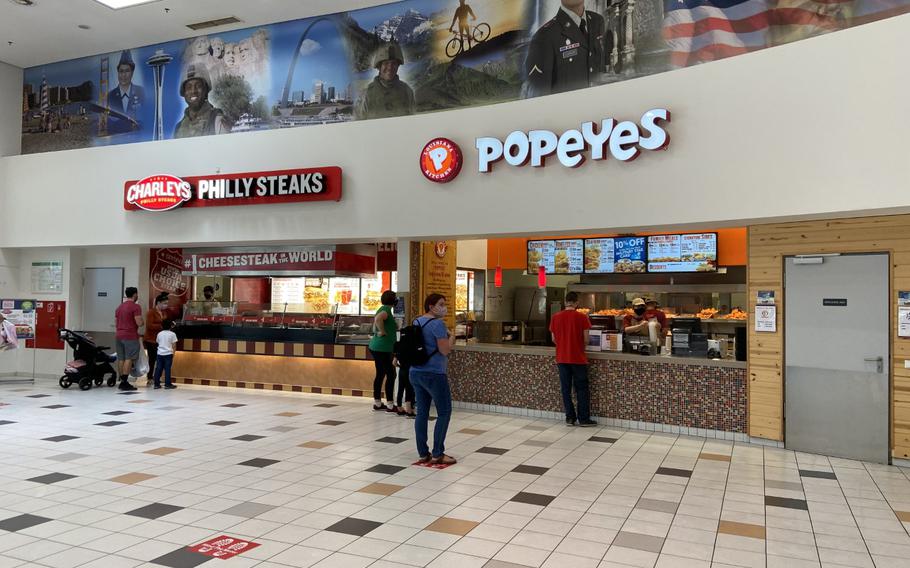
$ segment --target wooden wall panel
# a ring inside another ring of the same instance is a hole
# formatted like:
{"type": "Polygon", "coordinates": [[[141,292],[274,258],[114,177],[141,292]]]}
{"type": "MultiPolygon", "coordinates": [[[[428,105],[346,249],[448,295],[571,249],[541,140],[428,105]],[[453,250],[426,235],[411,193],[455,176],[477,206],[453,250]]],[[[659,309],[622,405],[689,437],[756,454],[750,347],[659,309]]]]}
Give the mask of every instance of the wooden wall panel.
{"type": "Polygon", "coordinates": [[[910,369],[904,369],[904,360],[910,360],[910,340],[897,337],[897,290],[910,290],[910,215],[899,215],[848,219],[757,225],[749,228],[749,285],[750,321],[754,322],[755,302],[758,290],[774,290],[777,298],[778,328],[777,333],[756,333],[751,325],[749,329],[749,435],[783,441],[784,366],[783,319],[784,302],[783,289],[783,257],[804,254],[839,253],[889,253],[891,260],[891,307],[892,349],[891,366],[892,388],[892,455],[896,458],[910,458],[910,369]]]}

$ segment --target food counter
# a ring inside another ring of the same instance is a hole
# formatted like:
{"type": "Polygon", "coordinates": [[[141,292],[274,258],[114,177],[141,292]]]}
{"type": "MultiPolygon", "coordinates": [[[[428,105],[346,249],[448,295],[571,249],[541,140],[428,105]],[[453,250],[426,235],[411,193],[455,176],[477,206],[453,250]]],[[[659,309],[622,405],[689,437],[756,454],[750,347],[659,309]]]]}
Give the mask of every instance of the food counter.
{"type": "Polygon", "coordinates": [[[266,306],[228,302],[190,302],[178,330],[180,352],[175,359],[173,373],[178,383],[217,386],[361,396],[371,396],[374,366],[367,347],[372,321],[372,316],[312,314],[296,313],[293,306],[275,304],[266,306]]]}
{"type": "MultiPolygon", "coordinates": [[[[747,364],[739,361],[700,359],[601,352],[589,354],[589,374],[592,414],[598,417],[683,428],[743,435],[746,431],[747,397],[747,364]]],[[[554,349],[546,347],[512,346],[474,344],[457,347],[449,362],[449,372],[454,400],[464,403],[517,408],[559,413],[563,411],[554,349]]]]}

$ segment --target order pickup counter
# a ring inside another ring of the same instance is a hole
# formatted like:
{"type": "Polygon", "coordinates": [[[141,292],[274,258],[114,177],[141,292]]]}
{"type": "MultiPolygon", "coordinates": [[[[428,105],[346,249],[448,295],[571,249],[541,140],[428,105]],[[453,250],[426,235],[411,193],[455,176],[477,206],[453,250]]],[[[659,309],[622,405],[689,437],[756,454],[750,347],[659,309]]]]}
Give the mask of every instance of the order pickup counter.
{"type": "MultiPolygon", "coordinates": [[[[743,439],[746,431],[747,405],[747,363],[740,361],[685,358],[667,355],[655,356],[606,352],[588,353],[592,415],[620,421],[619,425],[712,436],[716,430],[729,439],[743,439]]],[[[450,359],[449,370],[453,400],[468,404],[470,408],[502,407],[561,413],[563,409],[554,348],[545,347],[474,344],[457,347],[450,359]]]]}

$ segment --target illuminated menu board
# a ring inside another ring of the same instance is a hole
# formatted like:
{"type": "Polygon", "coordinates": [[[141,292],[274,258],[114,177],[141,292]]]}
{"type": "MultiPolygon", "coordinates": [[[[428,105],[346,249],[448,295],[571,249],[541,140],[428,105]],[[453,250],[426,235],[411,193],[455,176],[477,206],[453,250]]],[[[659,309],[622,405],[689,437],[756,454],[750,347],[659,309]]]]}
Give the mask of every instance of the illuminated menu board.
{"type": "Polygon", "coordinates": [[[583,272],[584,254],[584,244],[582,239],[572,239],[570,240],[559,240],[555,241],[554,251],[553,274],[579,274],[583,272]]]}
{"type": "Polygon", "coordinates": [[[584,269],[586,273],[593,274],[626,273],[644,273],[646,269],[646,241],[644,237],[617,237],[619,238],[585,239],[585,260],[584,269]]]}
{"type": "Polygon", "coordinates": [[[656,273],[669,272],[717,272],[717,233],[701,233],[700,234],[662,235],[648,237],[648,271],[656,273]]]}
{"type": "Polygon", "coordinates": [[[584,266],[584,241],[580,239],[567,239],[563,240],[528,241],[528,274],[536,274],[542,265],[547,274],[582,274],[584,266]]]}

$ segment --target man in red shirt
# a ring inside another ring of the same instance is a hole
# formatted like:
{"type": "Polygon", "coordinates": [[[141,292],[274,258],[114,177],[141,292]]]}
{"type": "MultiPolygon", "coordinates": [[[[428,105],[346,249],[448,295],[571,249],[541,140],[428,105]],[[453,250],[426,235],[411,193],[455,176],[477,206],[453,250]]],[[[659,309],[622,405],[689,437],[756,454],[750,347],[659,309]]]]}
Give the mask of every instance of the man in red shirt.
{"type": "Polygon", "coordinates": [[[578,426],[587,427],[596,426],[597,422],[590,419],[590,400],[586,348],[591,323],[587,316],[577,311],[578,294],[570,291],[565,297],[565,309],[552,317],[550,325],[551,336],[556,348],[556,358],[560,379],[567,426],[574,426],[577,420],[578,426]],[[577,396],[577,413],[572,398],[572,391],[573,385],[577,396]]]}
{"type": "Polygon", "coordinates": [[[125,291],[125,301],[115,310],[116,328],[116,349],[120,374],[119,390],[136,390],[136,387],[129,383],[128,378],[134,364],[140,355],[139,328],[144,325],[142,310],[138,303],[138,290],[134,287],[127,287],[125,291]]]}

